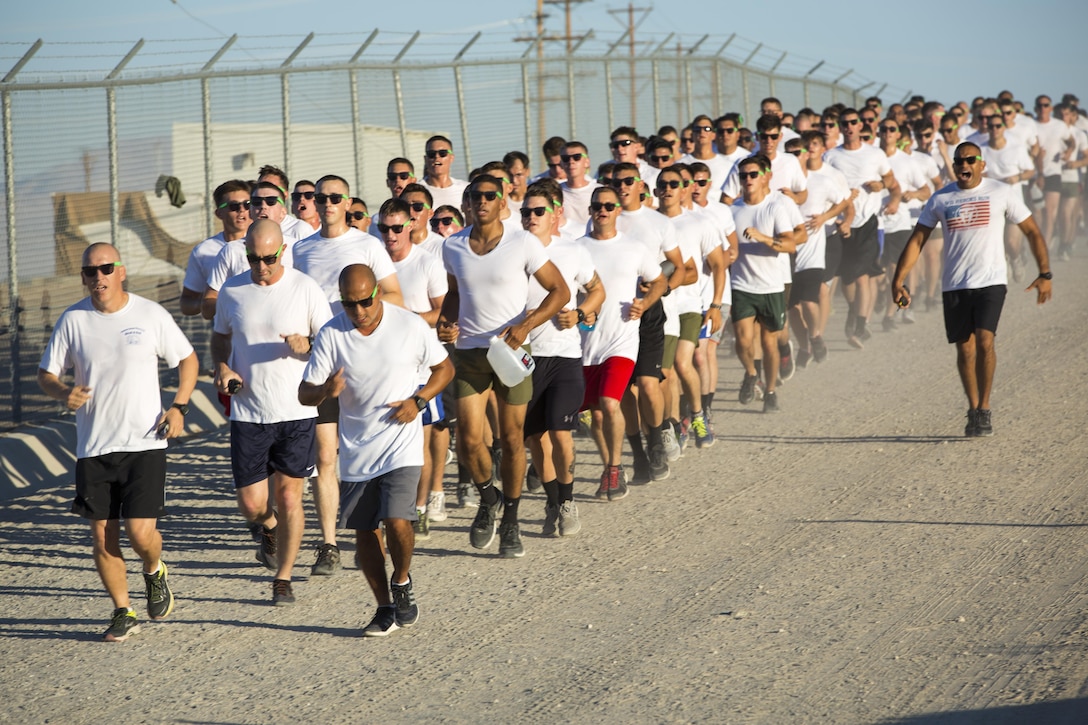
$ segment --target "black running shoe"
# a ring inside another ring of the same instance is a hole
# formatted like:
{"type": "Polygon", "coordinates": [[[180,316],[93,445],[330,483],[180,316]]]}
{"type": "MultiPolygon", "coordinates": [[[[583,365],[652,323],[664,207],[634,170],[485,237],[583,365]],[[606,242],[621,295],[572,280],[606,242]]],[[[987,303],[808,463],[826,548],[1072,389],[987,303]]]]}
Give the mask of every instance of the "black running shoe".
{"type": "Polygon", "coordinates": [[[670,475],[670,468],[667,460],[667,456],[663,444],[658,444],[651,447],[649,454],[650,468],[650,473],[652,481],[661,481],[667,479],[670,475]]]}
{"type": "Polygon", "coordinates": [[[632,477],[631,482],[635,484],[645,484],[651,482],[650,464],[648,458],[644,455],[634,455],[632,477]]]}
{"type": "Polygon", "coordinates": [[[975,409],[969,409],[967,412],[967,423],[964,430],[965,437],[976,437],[979,435],[978,430],[978,411],[975,409]]]}
{"type": "Polygon", "coordinates": [[[136,613],[128,608],[118,608],[114,610],[109,628],[105,631],[103,639],[107,642],[123,642],[130,636],[139,633],[140,629],[136,613]]]}
{"type": "Polygon", "coordinates": [[[822,363],[828,357],[828,349],[822,337],[813,337],[811,340],[811,344],[813,356],[813,360],[817,363],[822,363]]]}
{"type": "Polygon", "coordinates": [[[739,392],[738,399],[741,404],[746,405],[750,403],[754,400],[755,396],[756,383],[758,379],[758,376],[745,373],[739,392]]]}
{"type": "Polygon", "coordinates": [[[278,569],[277,548],[276,534],[275,529],[270,529],[261,526],[261,535],[256,554],[257,561],[263,564],[269,570],[274,571],[278,569]]]}
{"type": "Polygon", "coordinates": [[[331,575],[341,568],[341,560],[340,551],[336,545],[326,543],[318,547],[316,560],[311,569],[311,575],[320,576],[326,576],[331,575]]]}
{"type": "Polygon", "coordinates": [[[982,437],[989,437],[994,435],[992,424],[992,411],[988,409],[978,409],[976,412],[977,416],[976,421],[976,435],[982,437]]]}
{"type": "Polygon", "coordinates": [[[372,620],[364,629],[362,633],[364,637],[383,637],[388,635],[399,628],[396,622],[396,608],[390,604],[386,606],[380,606],[372,620]]]}
{"type": "Polygon", "coordinates": [[[481,500],[474,520],[470,528],[470,543],[473,548],[484,549],[491,545],[495,537],[497,517],[503,506],[501,494],[494,505],[489,506],[481,500]]]}
{"type": "Polygon", "coordinates": [[[290,580],[273,579],[273,593],[272,602],[274,606],[286,606],[293,605],[296,601],[292,590],[292,586],[290,580]]]}
{"type": "Polygon", "coordinates": [[[154,620],[162,619],[170,614],[174,606],[174,599],[168,583],[168,576],[167,567],[164,562],[160,562],[160,569],[154,574],[143,573],[145,583],[148,613],[149,617],[154,620]]]}
{"type": "Polygon", "coordinates": [[[774,413],[781,412],[778,403],[777,393],[773,391],[769,391],[764,394],[763,407],[763,413],[774,413]]]}
{"type": "Polygon", "coordinates": [[[412,626],[418,621],[419,615],[418,607],[415,601],[411,577],[408,582],[402,585],[391,584],[391,589],[395,614],[395,622],[398,627],[407,628],[412,626]]]}
{"type": "Polygon", "coordinates": [[[524,556],[525,552],[521,539],[518,523],[501,523],[498,530],[500,540],[499,551],[500,558],[519,558],[524,556]]]}

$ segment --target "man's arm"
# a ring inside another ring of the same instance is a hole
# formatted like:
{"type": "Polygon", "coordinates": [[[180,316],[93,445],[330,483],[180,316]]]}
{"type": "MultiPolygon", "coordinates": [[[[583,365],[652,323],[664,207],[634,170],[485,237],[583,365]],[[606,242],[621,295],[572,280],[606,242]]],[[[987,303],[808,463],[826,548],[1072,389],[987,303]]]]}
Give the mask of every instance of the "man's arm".
{"type": "Polygon", "coordinates": [[[456,279],[452,274],[447,274],[448,285],[449,289],[443,301],[436,325],[437,334],[442,343],[454,343],[458,335],[458,328],[457,321],[459,317],[459,290],[456,279]]]}
{"type": "Polygon", "coordinates": [[[91,388],[84,386],[69,386],[62,382],[57,375],[39,367],[37,374],[37,381],[43,392],[51,398],[64,402],[69,410],[75,411],[91,398],[91,388]]]}
{"type": "Polygon", "coordinates": [[[710,307],[705,313],[703,321],[704,327],[709,321],[711,324],[711,332],[716,333],[722,325],[721,314],[721,301],[725,286],[727,265],[725,250],[719,245],[706,256],[706,261],[711,273],[713,289],[710,307]]]}
{"type": "Polygon", "coordinates": [[[586,295],[582,302],[574,309],[560,311],[557,316],[558,329],[568,329],[578,324],[577,313],[579,309],[583,312],[585,323],[590,326],[595,325],[600,309],[603,304],[606,295],[604,287],[599,278],[598,274],[594,272],[592,279],[584,285],[586,295]]]}
{"type": "MultiPolygon", "coordinates": [[[[426,384],[415,395],[429,401],[441,393],[453,379],[456,370],[451,360],[448,356],[438,364],[430,367],[431,373],[426,384]]],[[[391,415],[392,419],[400,423],[408,423],[413,421],[420,412],[414,400],[408,399],[388,404],[392,411],[391,415]]]]}
{"type": "Polygon", "coordinates": [[[506,329],[500,333],[512,348],[520,348],[530,331],[555,316],[570,299],[570,292],[558,268],[549,260],[532,275],[548,294],[535,309],[529,312],[523,321],[506,329]]]}
{"type": "Polygon", "coordinates": [[[664,294],[668,284],[664,274],[659,274],[656,278],[649,283],[647,293],[641,298],[637,298],[632,301],[627,313],[628,319],[639,319],[645,311],[655,304],[664,294]]]}
{"type": "Polygon", "coordinates": [[[215,371],[214,380],[217,390],[225,394],[230,394],[229,388],[231,381],[236,380],[240,383],[245,384],[240,376],[229,367],[228,362],[231,356],[232,344],[232,335],[224,334],[213,331],[210,347],[213,365],[215,371]]]}
{"type": "MultiPolygon", "coordinates": [[[[1029,217],[1017,225],[1027,238],[1032,253],[1036,260],[1040,275],[1050,273],[1048,254],[1048,249],[1044,238],[1033,216],[1029,217]]],[[[1038,276],[1025,291],[1029,291],[1033,289],[1037,290],[1037,304],[1043,304],[1052,297],[1052,289],[1051,280],[1038,276]]]]}
{"type": "Polygon", "coordinates": [[[679,247],[676,247],[671,250],[664,253],[665,259],[674,265],[674,270],[671,275],[667,278],[667,289],[672,290],[689,283],[685,281],[687,277],[687,267],[682,257],[679,247]]]}
{"type": "Polygon", "coordinates": [[[203,292],[194,290],[184,287],[181,294],[180,301],[180,310],[183,315],[188,316],[194,316],[202,314],[202,308],[203,292]]]}
{"type": "Polygon", "coordinates": [[[446,295],[442,295],[437,297],[428,297],[431,307],[430,311],[419,313],[420,316],[430,327],[434,328],[438,321],[444,301],[446,295]]]}
{"type": "Polygon", "coordinates": [[[404,302],[401,288],[398,279],[395,274],[391,274],[378,281],[378,286],[382,289],[383,295],[383,301],[391,303],[403,308],[404,302]]]}
{"type": "Polygon", "coordinates": [[[201,314],[204,319],[210,320],[214,319],[217,304],[218,290],[208,289],[203,296],[201,304],[201,314]]]}
{"type": "MultiPolygon", "coordinates": [[[[191,399],[196,383],[199,370],[199,360],[195,351],[179,362],[178,366],[179,384],[172,404],[177,405],[187,405],[191,399]]],[[[165,433],[161,437],[170,438],[176,438],[183,434],[185,423],[184,417],[180,410],[171,406],[160,416],[156,427],[165,433]],[[169,427],[163,428],[164,423],[169,427]]]]}
{"type": "Polygon", "coordinates": [[[796,226],[791,231],[780,232],[772,236],[761,232],[753,226],[743,231],[747,238],[764,244],[777,252],[794,253],[799,245],[805,243],[808,238],[804,223],[796,226]]]}
{"type": "Polygon", "coordinates": [[[893,172],[890,171],[882,177],[882,182],[889,195],[884,207],[885,213],[889,215],[893,215],[897,213],[900,202],[902,198],[902,190],[895,177],[893,172]]]}
{"type": "Polygon", "coordinates": [[[911,300],[910,294],[905,285],[905,280],[907,276],[919,257],[923,247],[928,240],[933,228],[917,223],[897,263],[891,290],[892,300],[904,307],[909,307],[911,300]]]}

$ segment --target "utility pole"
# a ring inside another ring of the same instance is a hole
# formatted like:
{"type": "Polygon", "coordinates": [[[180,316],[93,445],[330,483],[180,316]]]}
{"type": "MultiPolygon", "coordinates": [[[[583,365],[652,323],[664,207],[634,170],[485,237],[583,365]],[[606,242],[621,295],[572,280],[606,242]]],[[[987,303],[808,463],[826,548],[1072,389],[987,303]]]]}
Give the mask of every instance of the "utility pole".
{"type": "Polygon", "coordinates": [[[630,1],[626,8],[607,10],[614,16],[626,13],[626,26],[630,59],[629,63],[630,83],[630,118],[629,125],[637,128],[637,83],[636,60],[636,42],[635,33],[636,29],[652,10],[652,6],[648,7],[635,7],[630,1]],[[635,12],[643,13],[636,23],[635,12]]]}

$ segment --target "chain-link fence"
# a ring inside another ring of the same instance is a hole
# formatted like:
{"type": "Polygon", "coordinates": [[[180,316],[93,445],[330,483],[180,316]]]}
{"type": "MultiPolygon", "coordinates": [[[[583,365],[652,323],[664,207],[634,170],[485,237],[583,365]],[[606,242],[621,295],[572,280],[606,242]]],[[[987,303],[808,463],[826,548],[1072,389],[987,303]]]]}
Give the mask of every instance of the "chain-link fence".
{"type": "MultiPolygon", "coordinates": [[[[591,32],[558,58],[541,38],[517,39],[499,34],[466,36],[373,32],[369,34],[264,38],[81,44],[0,44],[0,68],[11,68],[1,81],[5,216],[0,281],[4,286],[0,316],[0,358],[10,371],[0,383],[0,430],[55,414],[59,407],[39,393],[35,380],[38,360],[57,315],[84,294],[78,274],[79,256],[87,242],[111,241],[121,249],[132,291],[159,300],[179,318],[178,296],[189,249],[218,230],[209,196],[216,185],[230,178],[253,179],[262,164],[278,164],[293,180],[338,173],[374,208],[386,197],[385,166],[390,157],[405,156],[421,167],[425,140],[437,132],[452,138],[456,151],[454,176],[514,149],[525,150],[540,171],[542,141],[553,134],[583,140],[595,162],[607,159],[610,129],[631,124],[648,134],[666,123],[680,127],[699,113],[738,111],[751,120],[763,96],[779,96],[787,110],[857,102],[859,94],[884,90],[848,71],[769,49],[741,38],[643,38],[635,45],[627,33],[609,38],[591,32]]],[[[187,317],[182,325],[206,357],[207,323],[187,317]]]]}

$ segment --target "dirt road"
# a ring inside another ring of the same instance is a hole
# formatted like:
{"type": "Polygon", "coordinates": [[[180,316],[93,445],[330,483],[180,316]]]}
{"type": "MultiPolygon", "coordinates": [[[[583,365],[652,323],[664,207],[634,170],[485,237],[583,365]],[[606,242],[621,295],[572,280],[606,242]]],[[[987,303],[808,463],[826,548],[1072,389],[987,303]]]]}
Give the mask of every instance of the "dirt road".
{"type": "MultiPolygon", "coordinates": [[[[1088,722],[1088,494],[1085,489],[1088,370],[1088,256],[1081,247],[1074,262],[1057,263],[1054,302],[1037,309],[1032,297],[1012,288],[999,332],[993,439],[963,439],[964,402],[937,310],[895,333],[877,332],[862,352],[844,344],[841,306],[829,325],[830,358],[801,371],[780,390],[782,414],[769,417],[735,403],[740,374],[735,358],[725,358],[716,408],[717,446],[688,451],[667,482],[634,488],[627,500],[609,504],[592,499],[597,466],[584,438],[579,440],[581,466],[576,490],[584,531],[570,540],[542,540],[543,499],[527,494],[521,506],[527,556],[508,562],[468,547],[470,512],[457,510],[418,548],[413,570],[422,617],[416,627],[380,641],[359,638],[374,608],[364,580],[353,566],[330,578],[307,578],[313,553],[304,550],[293,608],[271,608],[269,577],[253,560],[253,546],[233,507],[225,430],[171,449],[170,517],[162,526],[178,607],[164,623],[147,623],[135,563],[128,568],[144,631],[121,645],[99,642],[111,608],[93,571],[86,528],[67,509],[71,491],[56,488],[9,502],[0,515],[0,685],[2,721],[245,723],[419,721],[464,722],[990,723],[1088,722]]],[[[315,543],[311,508],[306,546],[315,543]]]]}

